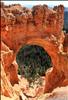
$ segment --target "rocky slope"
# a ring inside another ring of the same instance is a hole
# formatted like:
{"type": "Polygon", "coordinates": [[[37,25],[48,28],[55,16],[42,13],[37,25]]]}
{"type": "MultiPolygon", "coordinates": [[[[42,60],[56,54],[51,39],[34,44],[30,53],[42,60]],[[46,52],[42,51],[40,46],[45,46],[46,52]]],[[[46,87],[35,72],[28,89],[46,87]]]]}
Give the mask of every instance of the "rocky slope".
{"type": "MultiPolygon", "coordinates": [[[[66,86],[68,85],[68,45],[67,43],[68,39],[68,35],[65,35],[63,31],[62,31],[64,23],[64,7],[61,5],[57,6],[59,7],[54,7],[53,9],[49,9],[47,5],[39,5],[35,6],[31,9],[25,8],[26,7],[21,7],[21,5],[17,4],[7,6],[3,4],[1,4],[1,90],[2,100],[6,99],[7,100],[37,100],[39,95],[40,95],[44,93],[47,95],[45,92],[52,92],[53,95],[53,93],[52,90],[57,87],[66,86]],[[34,85],[34,89],[30,88],[29,89],[29,84],[26,79],[22,78],[18,76],[18,66],[16,62],[16,55],[19,50],[21,47],[22,46],[26,45],[27,44],[33,45],[35,44],[43,47],[47,52],[50,56],[52,60],[53,65],[51,69],[49,69],[46,73],[45,78],[43,78],[43,85],[38,87],[34,85]]],[[[56,99],[60,98],[61,94],[63,97],[63,90],[60,94],[59,92],[54,95],[58,96],[59,95],[60,96],[56,99]]],[[[64,93],[66,94],[67,92],[66,87],[64,87],[65,89],[64,93]]],[[[51,94],[48,94],[49,97],[51,94]]],[[[46,99],[44,100],[48,100],[50,99],[46,99]]],[[[52,97],[51,98],[54,100],[52,97]]],[[[45,99],[40,99],[43,100],[45,99]]],[[[64,98],[63,100],[65,100],[64,98]]],[[[68,100],[68,97],[67,98],[68,100]]]]}
{"type": "Polygon", "coordinates": [[[38,98],[38,100],[67,100],[68,98],[68,86],[64,87],[54,89],[52,93],[48,93],[43,95],[38,98]]]}

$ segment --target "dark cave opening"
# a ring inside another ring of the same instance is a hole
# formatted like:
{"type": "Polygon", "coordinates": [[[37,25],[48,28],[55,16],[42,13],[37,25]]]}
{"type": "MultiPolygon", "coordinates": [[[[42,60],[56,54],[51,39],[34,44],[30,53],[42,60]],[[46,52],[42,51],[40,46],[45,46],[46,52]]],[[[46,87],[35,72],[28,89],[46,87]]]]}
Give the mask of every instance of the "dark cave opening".
{"type": "Polygon", "coordinates": [[[19,68],[18,73],[22,75],[29,80],[31,80],[29,79],[33,80],[38,76],[44,76],[47,69],[51,67],[52,67],[52,63],[51,58],[48,54],[44,49],[45,48],[40,47],[42,46],[34,45],[25,45],[27,46],[23,46],[19,51],[17,54],[16,59],[17,62],[19,66],[18,70],[19,68]]]}

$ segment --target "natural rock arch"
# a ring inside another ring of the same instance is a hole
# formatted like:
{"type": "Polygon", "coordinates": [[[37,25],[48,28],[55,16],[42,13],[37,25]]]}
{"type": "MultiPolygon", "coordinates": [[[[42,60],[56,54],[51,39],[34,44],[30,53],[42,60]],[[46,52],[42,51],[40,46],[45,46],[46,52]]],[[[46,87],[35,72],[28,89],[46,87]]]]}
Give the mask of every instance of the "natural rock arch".
{"type": "MultiPolygon", "coordinates": [[[[1,19],[1,39],[4,44],[1,43],[3,47],[1,48],[2,52],[3,63],[4,63],[2,67],[8,68],[7,69],[4,73],[7,73],[8,71],[8,75],[5,75],[5,79],[6,80],[9,80],[11,83],[16,84],[18,82],[17,65],[15,57],[16,57],[17,52],[20,48],[23,44],[23,46],[28,44],[33,45],[35,44],[40,46],[44,48],[47,53],[48,53],[51,58],[53,65],[52,70],[50,70],[46,76],[45,83],[46,81],[45,88],[45,92],[47,92],[51,91],[55,88],[60,85],[61,86],[67,84],[68,86],[68,57],[67,55],[65,56],[57,52],[61,52],[58,49],[60,45],[60,43],[63,47],[64,35],[65,37],[64,32],[62,32],[64,21],[64,7],[61,5],[57,6],[59,7],[54,7],[53,9],[49,9],[46,5],[40,6],[38,6],[38,5],[33,8],[33,10],[30,10],[28,8],[28,13],[27,13],[27,9],[20,9],[24,7],[19,6],[21,5],[16,5],[6,6],[4,5],[1,10],[2,14],[1,19]],[[67,82],[65,84],[65,80],[66,78],[67,82]],[[18,14],[18,17],[15,15],[18,14]],[[14,75],[15,73],[15,77],[14,79],[14,75]],[[18,9],[18,10],[15,9],[19,8],[18,9]],[[7,76],[8,79],[6,79],[7,76]],[[24,13],[25,11],[26,13],[24,13]],[[7,63],[7,67],[6,65],[7,63]],[[64,80],[64,84],[63,82],[64,80]],[[32,12],[33,11],[33,14],[32,12]]],[[[6,86],[4,87],[4,78],[3,74],[2,74],[1,78],[3,82],[2,86],[3,86],[5,93],[1,92],[5,95],[7,93],[7,91],[9,95],[8,87],[6,93],[6,86]]],[[[67,53],[68,47],[68,46],[66,45],[67,43],[67,40],[65,44],[65,41],[64,43],[64,49],[67,53]]],[[[5,81],[7,84],[7,86],[11,87],[10,86],[7,81],[5,81]]],[[[66,40],[66,38],[64,39],[66,40]]],[[[67,38],[67,35],[66,36],[67,38]]]]}
{"type": "MultiPolygon", "coordinates": [[[[24,48],[24,45],[29,45],[27,44],[32,45],[37,45],[43,47],[41,48],[45,48],[44,49],[48,54],[51,58],[53,65],[53,67],[57,67],[58,65],[58,61],[57,50],[58,52],[57,46],[54,45],[54,44],[47,40],[39,38],[34,38],[27,40],[27,41],[23,46],[24,48]]],[[[18,52],[20,49],[22,44],[21,44],[17,51],[18,52]]],[[[17,54],[18,53],[16,53],[16,54],[17,54]]]]}
{"type": "MultiPolygon", "coordinates": [[[[60,67],[59,64],[59,60],[60,58],[58,52],[59,51],[57,45],[56,45],[52,42],[48,40],[39,38],[33,38],[31,39],[27,39],[26,43],[22,46],[24,47],[24,45],[37,45],[43,47],[41,48],[45,48],[44,49],[48,54],[51,58],[52,64],[52,68],[48,71],[50,72],[46,73],[46,81],[45,79],[46,82],[44,91],[46,92],[50,92],[51,91],[56,87],[60,85],[63,81],[65,77],[64,76],[62,70],[60,70],[61,65],[60,67]]],[[[22,45],[23,44],[21,44],[17,51],[20,50],[20,49],[22,45]]]]}

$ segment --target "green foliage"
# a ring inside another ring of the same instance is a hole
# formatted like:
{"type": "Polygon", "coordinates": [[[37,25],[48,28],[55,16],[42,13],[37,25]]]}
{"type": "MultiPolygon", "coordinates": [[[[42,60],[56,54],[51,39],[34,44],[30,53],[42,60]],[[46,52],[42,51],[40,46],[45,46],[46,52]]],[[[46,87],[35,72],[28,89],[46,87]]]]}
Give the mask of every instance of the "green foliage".
{"type": "Polygon", "coordinates": [[[36,45],[27,45],[22,48],[20,50],[17,55],[16,60],[17,58],[17,62],[19,66],[19,72],[20,70],[22,75],[23,74],[25,78],[26,78],[30,81],[31,81],[35,80],[37,76],[44,75],[45,75],[45,71],[50,67],[52,66],[50,65],[52,65],[50,56],[46,53],[48,52],[44,52],[46,51],[41,47],[36,45]]]}
{"type": "Polygon", "coordinates": [[[67,34],[68,33],[68,29],[63,28],[64,33],[67,34]]]}
{"type": "Polygon", "coordinates": [[[18,74],[21,75],[21,69],[19,64],[18,69],[18,74]]]}

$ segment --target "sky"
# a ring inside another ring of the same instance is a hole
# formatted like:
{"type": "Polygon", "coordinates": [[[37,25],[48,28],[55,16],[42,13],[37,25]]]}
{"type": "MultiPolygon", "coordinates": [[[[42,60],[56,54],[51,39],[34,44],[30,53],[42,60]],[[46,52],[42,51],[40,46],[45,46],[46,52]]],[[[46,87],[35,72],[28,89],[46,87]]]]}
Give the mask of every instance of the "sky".
{"type": "Polygon", "coordinates": [[[8,0],[10,1],[6,0],[7,1],[2,0],[6,5],[13,4],[21,4],[22,6],[31,7],[34,5],[42,4],[40,5],[46,4],[51,7],[54,7],[52,6],[63,4],[65,6],[63,7],[68,7],[68,1],[18,1],[14,0],[16,1],[8,0]]]}

